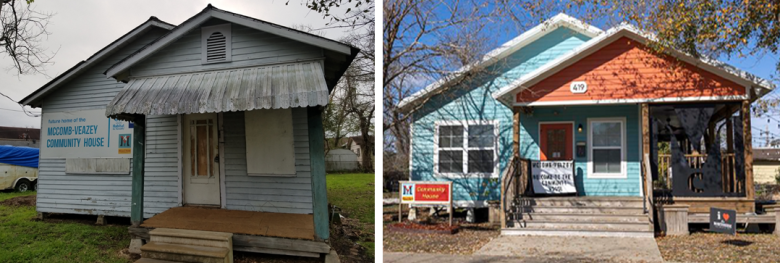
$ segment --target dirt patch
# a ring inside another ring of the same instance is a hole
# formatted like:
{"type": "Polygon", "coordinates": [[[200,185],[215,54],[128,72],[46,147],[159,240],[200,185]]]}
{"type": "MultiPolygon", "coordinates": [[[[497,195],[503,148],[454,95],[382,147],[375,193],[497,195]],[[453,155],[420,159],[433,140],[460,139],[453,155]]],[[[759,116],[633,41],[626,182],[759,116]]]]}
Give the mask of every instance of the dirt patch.
{"type": "Polygon", "coordinates": [[[31,195],[27,196],[20,196],[7,199],[1,202],[0,201],[0,205],[5,206],[17,207],[24,206],[35,206],[36,204],[36,195],[31,195]]]}
{"type": "Polygon", "coordinates": [[[722,234],[706,233],[694,233],[687,236],[671,236],[655,238],[664,260],[668,261],[689,262],[780,262],[780,237],[773,234],[739,234],[736,236],[722,234]]]}
{"type": "Polygon", "coordinates": [[[458,233],[452,235],[413,233],[402,233],[389,231],[385,228],[383,241],[384,247],[384,251],[395,252],[429,253],[444,254],[448,254],[471,255],[500,234],[499,230],[488,223],[478,224],[472,224],[460,222],[460,229],[458,233]]]}
{"type": "Polygon", "coordinates": [[[129,248],[124,248],[117,252],[119,256],[133,262],[141,258],[141,255],[139,254],[134,254],[129,252],[129,248]]]}
{"type": "Polygon", "coordinates": [[[344,263],[374,262],[374,258],[371,257],[364,247],[358,244],[357,241],[361,240],[368,242],[374,242],[373,236],[368,233],[364,232],[360,225],[359,219],[341,218],[341,224],[336,223],[332,224],[330,232],[331,236],[331,247],[338,253],[340,261],[344,263]]]}
{"type": "Polygon", "coordinates": [[[450,226],[444,223],[434,224],[422,224],[414,223],[406,221],[401,223],[388,224],[385,229],[386,231],[395,232],[418,233],[443,234],[454,234],[458,232],[459,226],[457,225],[450,226]]]}

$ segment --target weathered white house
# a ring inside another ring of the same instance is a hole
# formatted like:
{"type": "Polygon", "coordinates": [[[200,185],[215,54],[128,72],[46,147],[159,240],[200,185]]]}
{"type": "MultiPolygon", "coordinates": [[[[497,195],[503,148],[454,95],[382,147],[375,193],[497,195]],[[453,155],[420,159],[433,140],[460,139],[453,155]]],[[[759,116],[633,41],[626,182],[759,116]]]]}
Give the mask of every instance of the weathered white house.
{"type": "Polygon", "coordinates": [[[137,238],[151,241],[142,248],[144,257],[153,257],[160,241],[154,236],[173,235],[160,229],[217,231],[232,234],[232,249],[237,250],[307,256],[318,256],[331,250],[326,242],[329,237],[321,110],[328,102],[328,95],[358,52],[356,48],[336,41],[209,6],[176,27],[153,17],[23,99],[22,104],[43,108],[40,173],[37,211],[41,213],[64,213],[130,216],[133,225],[130,230],[137,238]]]}

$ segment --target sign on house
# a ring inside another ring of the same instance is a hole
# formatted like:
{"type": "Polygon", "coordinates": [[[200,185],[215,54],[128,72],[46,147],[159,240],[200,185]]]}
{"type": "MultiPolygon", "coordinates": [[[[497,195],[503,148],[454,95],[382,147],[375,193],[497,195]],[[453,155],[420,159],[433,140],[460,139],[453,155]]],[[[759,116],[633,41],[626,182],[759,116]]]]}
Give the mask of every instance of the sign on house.
{"type": "Polygon", "coordinates": [[[84,110],[80,111],[43,113],[42,117],[41,134],[41,158],[132,158],[133,123],[106,118],[104,109],[97,109],[95,110],[84,110]]]}
{"type": "Polygon", "coordinates": [[[576,193],[576,188],[574,182],[574,161],[531,161],[531,168],[532,182],[534,193],[539,194],[561,194],[576,193]]]}
{"type": "Polygon", "coordinates": [[[400,184],[400,201],[404,204],[436,204],[449,205],[452,197],[452,182],[431,182],[409,181],[402,181],[400,184]]]}
{"type": "Polygon", "coordinates": [[[718,209],[718,208],[711,207],[710,212],[710,216],[709,227],[710,231],[729,234],[736,235],[736,223],[737,219],[735,210],[718,209]]]}

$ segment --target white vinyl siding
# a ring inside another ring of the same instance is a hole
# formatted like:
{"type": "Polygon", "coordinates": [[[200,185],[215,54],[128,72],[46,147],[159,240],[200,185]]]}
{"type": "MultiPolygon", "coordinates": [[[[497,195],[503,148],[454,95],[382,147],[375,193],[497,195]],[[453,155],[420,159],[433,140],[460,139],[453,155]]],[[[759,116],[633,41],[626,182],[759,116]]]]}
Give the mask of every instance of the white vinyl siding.
{"type": "Polygon", "coordinates": [[[434,135],[434,174],[439,177],[460,177],[467,176],[498,177],[498,151],[497,147],[498,121],[440,121],[436,123],[434,135]]]}

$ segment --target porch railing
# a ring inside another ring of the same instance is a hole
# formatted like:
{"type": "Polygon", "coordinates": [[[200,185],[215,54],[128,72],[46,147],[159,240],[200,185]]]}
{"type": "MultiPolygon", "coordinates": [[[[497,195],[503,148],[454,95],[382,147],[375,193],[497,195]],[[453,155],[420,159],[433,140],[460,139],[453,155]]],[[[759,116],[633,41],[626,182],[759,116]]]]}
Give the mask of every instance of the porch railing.
{"type": "MultiPolygon", "coordinates": [[[[734,153],[723,153],[721,159],[722,170],[721,168],[722,189],[724,193],[742,193],[744,188],[744,181],[737,178],[736,173],[736,169],[734,153]]],[[[671,171],[671,154],[659,154],[658,159],[658,179],[654,181],[654,189],[667,190],[672,189],[672,180],[670,179],[671,171]]],[[[686,154],[685,157],[687,162],[691,168],[701,168],[707,158],[707,154],[686,154]]],[[[691,177],[688,184],[690,188],[692,184],[693,177],[691,177]]],[[[695,177],[702,178],[703,174],[695,174],[695,177]]]]}
{"type": "Polygon", "coordinates": [[[500,206],[501,206],[501,224],[502,228],[507,227],[507,220],[513,220],[515,217],[517,212],[516,201],[519,196],[526,193],[530,181],[529,174],[530,160],[513,156],[502,174],[501,190],[502,190],[500,206]]]}

